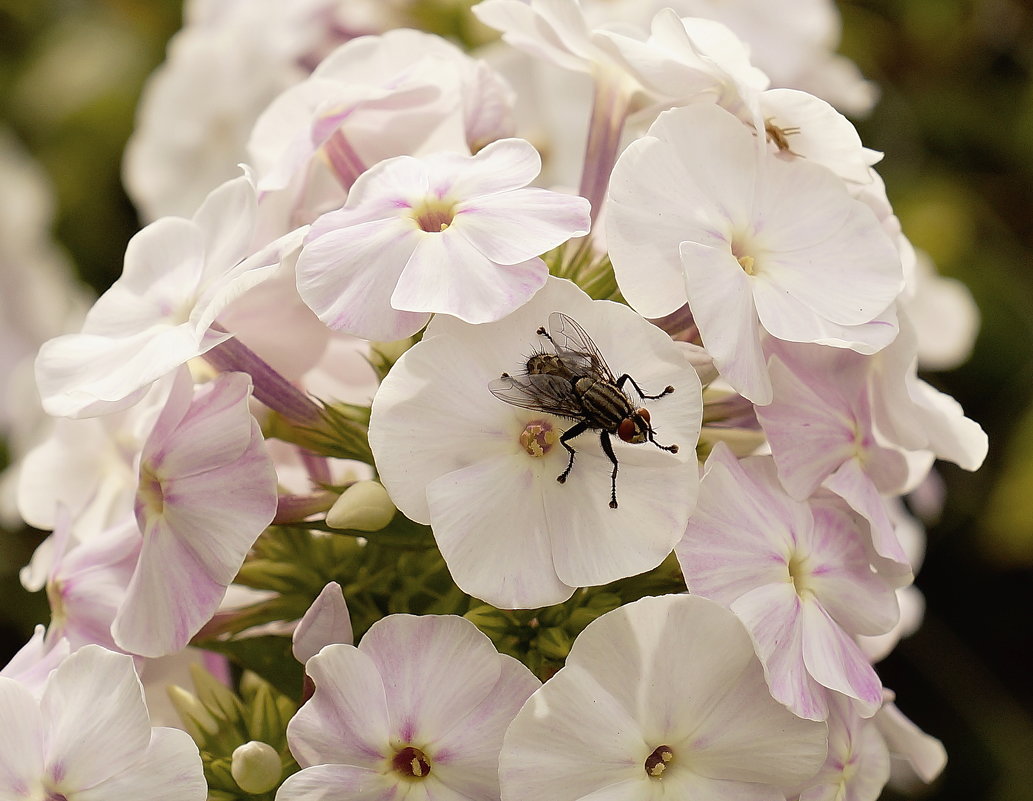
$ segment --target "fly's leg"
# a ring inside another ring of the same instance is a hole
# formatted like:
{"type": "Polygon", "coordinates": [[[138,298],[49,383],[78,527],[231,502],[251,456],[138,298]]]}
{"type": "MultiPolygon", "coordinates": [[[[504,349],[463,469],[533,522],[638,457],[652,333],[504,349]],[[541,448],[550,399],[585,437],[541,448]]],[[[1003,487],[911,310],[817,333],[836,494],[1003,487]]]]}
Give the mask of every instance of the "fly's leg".
{"type": "Polygon", "coordinates": [[[589,425],[585,422],[580,422],[573,426],[562,434],[560,438],[560,444],[569,452],[569,459],[568,464],[564,471],[556,478],[560,484],[565,482],[572,468],[576,452],[568,443],[569,440],[579,435],[588,429],[589,425]]]}
{"type": "Polygon", "coordinates": [[[651,427],[648,430],[647,437],[650,442],[660,449],[673,453],[679,453],[679,447],[676,443],[668,446],[662,445],[655,440],[654,433],[651,427]]]}
{"type": "Polygon", "coordinates": [[[616,496],[616,478],[618,470],[618,462],[612,448],[609,433],[605,430],[601,432],[600,440],[603,450],[613,465],[611,477],[611,499],[609,505],[613,509],[619,508],[616,496]]]}
{"type": "Polygon", "coordinates": [[[540,326],[536,331],[537,335],[541,336],[545,338],[552,344],[554,348],[558,349],[555,342],[544,326],[540,326]]]}
{"type": "Polygon", "coordinates": [[[638,384],[630,375],[625,373],[619,377],[616,381],[617,386],[623,389],[625,383],[629,381],[642,399],[658,399],[674,392],[674,387],[669,385],[660,393],[656,395],[651,395],[645,394],[638,384]]]}

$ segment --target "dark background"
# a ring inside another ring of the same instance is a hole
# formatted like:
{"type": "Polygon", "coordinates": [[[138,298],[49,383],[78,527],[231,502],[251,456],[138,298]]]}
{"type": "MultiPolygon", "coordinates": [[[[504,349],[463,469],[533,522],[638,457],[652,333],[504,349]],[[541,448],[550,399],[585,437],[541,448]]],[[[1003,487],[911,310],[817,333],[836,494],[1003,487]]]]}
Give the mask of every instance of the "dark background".
{"type": "MultiPolygon", "coordinates": [[[[842,48],[883,91],[878,107],[857,125],[866,144],[887,154],[879,168],[908,237],[933,256],[941,272],[967,282],[983,314],[982,330],[971,361],[958,369],[926,378],[955,397],[988,432],[992,446],[985,466],[973,475],[946,464],[941,470],[949,491],[940,523],[930,528],[927,558],[917,583],[929,603],[923,628],[878,667],[886,684],[897,692],[899,706],[923,728],[943,740],[950,756],[947,771],[925,797],[940,800],[1022,801],[1033,798],[1033,590],[1033,308],[1033,81],[1033,5],[1023,0],[843,0],[844,39],[842,48]]],[[[85,280],[101,292],[120,272],[125,244],[139,225],[120,187],[119,162],[143,79],[162,59],[166,40],[180,25],[179,3],[156,0],[0,0],[0,117],[48,172],[59,204],[54,232],[85,280]]],[[[46,620],[45,599],[22,592],[15,576],[39,540],[32,532],[0,533],[0,665],[26,640],[34,623],[46,620]]]]}

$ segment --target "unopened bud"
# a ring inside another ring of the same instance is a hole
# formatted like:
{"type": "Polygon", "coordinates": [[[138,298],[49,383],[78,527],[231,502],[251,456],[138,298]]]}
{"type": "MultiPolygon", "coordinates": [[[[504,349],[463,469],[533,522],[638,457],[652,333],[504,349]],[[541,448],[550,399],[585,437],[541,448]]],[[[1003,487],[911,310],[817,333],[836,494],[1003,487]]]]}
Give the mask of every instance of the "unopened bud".
{"type": "Polygon", "coordinates": [[[198,746],[202,746],[207,740],[209,736],[217,733],[219,729],[219,723],[194,695],[183,688],[175,685],[169,685],[167,689],[167,694],[185,729],[198,746]]]}
{"type": "Polygon", "coordinates": [[[568,633],[560,627],[550,627],[542,630],[536,639],[537,650],[545,657],[556,660],[564,660],[568,655],[573,641],[568,633]]]}
{"type": "Polygon", "coordinates": [[[463,617],[475,624],[479,630],[495,641],[511,632],[513,626],[507,617],[505,613],[489,605],[480,605],[468,611],[463,617]]]}
{"type": "Polygon", "coordinates": [[[228,722],[241,720],[243,710],[240,701],[233,691],[201,666],[195,663],[189,666],[191,677],[199,700],[214,716],[228,722]]]}
{"type": "Polygon", "coordinates": [[[267,792],[278,786],[282,776],[282,766],[280,757],[277,751],[265,742],[251,741],[236,748],[232,753],[231,770],[232,778],[243,791],[250,794],[259,794],[267,792]]]}
{"type": "Polygon", "coordinates": [[[356,482],[344,491],[327,514],[326,522],[331,528],[371,532],[379,531],[390,523],[397,510],[383,485],[376,481],[368,480],[356,482]]]}

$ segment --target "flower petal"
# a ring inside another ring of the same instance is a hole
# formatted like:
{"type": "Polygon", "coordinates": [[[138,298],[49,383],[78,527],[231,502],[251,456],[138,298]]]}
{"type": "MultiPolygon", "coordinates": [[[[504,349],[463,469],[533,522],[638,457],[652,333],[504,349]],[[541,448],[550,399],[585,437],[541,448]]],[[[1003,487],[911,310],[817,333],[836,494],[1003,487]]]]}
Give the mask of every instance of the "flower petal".
{"type": "Polygon", "coordinates": [[[296,714],[288,724],[287,735],[292,753],[303,768],[328,762],[379,771],[383,770],[390,738],[389,715],[384,685],[375,662],[358,648],[343,644],[332,644],[325,647],[306,663],[306,671],[315,684],[315,694],[296,714]]]}
{"type": "Polygon", "coordinates": [[[0,677],[0,720],[5,721],[0,731],[0,798],[13,799],[41,796],[40,780],[43,774],[44,758],[44,732],[43,719],[37,702],[25,686],[11,678],[0,677]]]}
{"type": "Polygon", "coordinates": [[[90,788],[77,791],[74,796],[79,801],[135,801],[143,796],[150,801],[204,801],[209,793],[197,747],[187,733],[178,729],[157,727],[153,729],[150,742],[130,767],[90,788]]]}
{"type": "Polygon", "coordinates": [[[451,227],[469,240],[473,247],[498,264],[511,265],[536,257],[572,238],[587,234],[590,228],[589,203],[583,198],[535,188],[528,188],[487,197],[476,197],[459,205],[451,227]]]}
{"type": "Polygon", "coordinates": [[[753,296],[753,285],[728,248],[723,246],[708,246],[693,242],[682,242],[678,248],[684,274],[685,292],[704,345],[722,375],[741,394],[761,406],[771,402],[772,390],[761,346],[761,331],[753,296]]]}
{"type": "Polygon", "coordinates": [[[805,603],[802,609],[802,654],[809,674],[822,685],[857,700],[860,714],[864,717],[872,717],[882,704],[882,684],[874,670],[854,640],[839,627],[818,603],[805,603]]]}
{"type": "Polygon", "coordinates": [[[380,770],[337,764],[322,764],[308,767],[288,777],[276,792],[276,801],[383,801],[393,796],[398,787],[398,782],[391,775],[380,770]]]}
{"type": "Polygon", "coordinates": [[[401,274],[390,301],[392,307],[401,311],[447,313],[474,324],[499,320],[528,301],[545,283],[549,271],[541,259],[534,258],[511,265],[496,264],[480,252],[461,234],[450,228],[440,233],[420,233],[421,239],[401,274]]]}
{"type": "Polygon", "coordinates": [[[57,785],[75,789],[92,787],[131,766],[146,748],[151,738],[151,731],[142,688],[130,656],[115,653],[95,645],[87,645],[70,655],[52,674],[43,694],[41,708],[47,733],[46,758],[48,778],[57,785]]]}
{"type": "Polygon", "coordinates": [[[329,328],[376,340],[393,341],[415,333],[427,322],[428,314],[399,311],[393,308],[390,300],[400,275],[418,242],[418,232],[410,223],[396,217],[376,220],[326,233],[305,245],[297,263],[297,286],[301,298],[329,328]]]}
{"type": "Polygon", "coordinates": [[[377,621],[363,637],[359,647],[376,665],[385,686],[392,738],[406,744],[427,743],[446,733],[475,709],[498,682],[501,668],[497,652],[489,639],[467,620],[457,616],[394,614],[377,621]]]}
{"type": "Polygon", "coordinates": [[[552,536],[541,502],[534,504],[535,488],[546,482],[555,483],[555,474],[543,475],[543,467],[526,454],[514,453],[492,457],[435,479],[426,488],[429,516],[434,522],[435,538],[456,584],[465,592],[501,608],[529,608],[561,603],[573,595],[574,587],[559,580],[553,565],[552,536]]]}

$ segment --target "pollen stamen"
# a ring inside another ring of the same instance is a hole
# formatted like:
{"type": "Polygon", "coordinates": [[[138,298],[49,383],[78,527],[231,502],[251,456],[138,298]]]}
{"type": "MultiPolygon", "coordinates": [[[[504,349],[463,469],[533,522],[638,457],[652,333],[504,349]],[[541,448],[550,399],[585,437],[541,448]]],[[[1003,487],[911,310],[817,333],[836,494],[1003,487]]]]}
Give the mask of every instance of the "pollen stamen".
{"type": "Polygon", "coordinates": [[[673,760],[674,756],[673,750],[668,745],[660,745],[645,759],[644,766],[645,771],[650,778],[661,779],[670,762],[673,760]]]}
{"type": "Polygon", "coordinates": [[[559,435],[551,422],[544,420],[534,420],[527,423],[519,436],[520,445],[531,457],[542,457],[546,455],[559,439],[559,435]]]}

